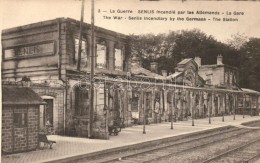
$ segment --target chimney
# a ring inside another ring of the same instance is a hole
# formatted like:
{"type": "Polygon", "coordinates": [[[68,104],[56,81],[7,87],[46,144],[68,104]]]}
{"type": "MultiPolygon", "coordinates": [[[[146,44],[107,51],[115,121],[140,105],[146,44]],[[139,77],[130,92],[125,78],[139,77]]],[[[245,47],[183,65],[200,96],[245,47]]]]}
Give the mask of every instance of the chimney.
{"type": "Polygon", "coordinates": [[[22,82],[22,86],[25,87],[30,87],[31,85],[31,81],[29,77],[25,76],[23,76],[21,82],[22,82]]]}
{"type": "Polygon", "coordinates": [[[156,62],[151,62],[150,66],[150,70],[155,73],[158,73],[158,63],[156,62]]]}
{"type": "Polygon", "coordinates": [[[167,70],[161,70],[162,74],[162,76],[167,77],[167,70]]]}
{"type": "Polygon", "coordinates": [[[201,68],[201,58],[199,57],[195,57],[194,60],[197,64],[199,68],[200,66],[201,68]]]}
{"type": "Polygon", "coordinates": [[[221,54],[220,53],[217,57],[217,65],[223,65],[223,58],[221,54]]]}
{"type": "Polygon", "coordinates": [[[139,59],[135,54],[131,60],[132,63],[135,64],[139,65],[139,66],[143,65],[141,63],[140,57],[139,59]]]}

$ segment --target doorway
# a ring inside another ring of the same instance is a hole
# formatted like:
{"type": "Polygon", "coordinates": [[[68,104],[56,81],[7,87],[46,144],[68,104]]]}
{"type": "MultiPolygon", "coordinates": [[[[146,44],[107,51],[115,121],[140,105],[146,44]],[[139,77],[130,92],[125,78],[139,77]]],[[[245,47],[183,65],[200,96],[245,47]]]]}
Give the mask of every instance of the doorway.
{"type": "Polygon", "coordinates": [[[46,127],[53,127],[54,125],[53,115],[54,109],[54,99],[51,97],[42,97],[43,99],[46,103],[46,105],[40,105],[40,128],[42,129],[46,127]]]}

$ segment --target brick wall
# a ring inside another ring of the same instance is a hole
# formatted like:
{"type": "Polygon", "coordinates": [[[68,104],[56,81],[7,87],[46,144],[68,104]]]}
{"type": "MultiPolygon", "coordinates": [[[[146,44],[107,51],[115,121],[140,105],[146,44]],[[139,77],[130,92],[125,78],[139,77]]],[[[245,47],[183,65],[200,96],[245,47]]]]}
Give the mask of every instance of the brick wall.
{"type": "Polygon", "coordinates": [[[35,150],[37,148],[38,144],[38,118],[39,106],[18,106],[14,107],[8,106],[3,106],[2,117],[2,150],[9,153],[25,151],[31,150],[35,150]],[[18,127],[14,126],[13,121],[13,113],[27,113],[27,126],[22,127],[18,127]]]}
{"type": "Polygon", "coordinates": [[[12,133],[13,127],[12,129],[13,124],[12,115],[13,117],[13,112],[11,108],[12,107],[3,106],[2,111],[2,150],[8,152],[12,152],[12,133]]]}

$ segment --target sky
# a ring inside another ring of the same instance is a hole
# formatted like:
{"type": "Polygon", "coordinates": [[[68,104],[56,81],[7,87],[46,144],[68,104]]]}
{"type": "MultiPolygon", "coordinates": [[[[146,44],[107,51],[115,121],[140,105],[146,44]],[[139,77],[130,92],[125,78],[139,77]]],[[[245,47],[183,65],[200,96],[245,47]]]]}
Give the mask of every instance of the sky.
{"type": "MultiPolygon", "coordinates": [[[[161,1],[115,0],[95,0],[95,25],[124,34],[141,34],[152,33],[156,34],[161,33],[165,33],[172,31],[197,28],[209,35],[211,35],[220,41],[224,42],[231,37],[232,34],[240,33],[248,37],[256,37],[260,38],[260,2],[253,1],[249,2],[243,1],[184,1],[173,1],[169,0],[161,1]],[[206,11],[219,12],[221,15],[209,15],[187,14],[187,11],[206,11]],[[233,18],[239,20],[233,22],[213,21],[213,17],[219,18],[222,20],[224,18],[233,18]],[[167,18],[167,21],[159,20],[144,20],[144,17],[156,17],[167,18]],[[187,17],[192,18],[206,18],[207,21],[187,21],[187,17]],[[157,9],[159,11],[175,11],[175,14],[156,14],[157,9]],[[129,16],[137,18],[141,16],[142,20],[129,20],[129,16]],[[117,16],[122,17],[122,20],[114,20],[112,16],[117,16]],[[144,14],[138,13],[138,10],[144,10],[149,13],[144,14]],[[243,15],[234,15],[234,12],[243,12],[243,15]],[[176,21],[177,17],[184,18],[184,21],[176,21]],[[184,11],[184,14],[177,14],[178,11],[184,11]],[[176,19],[173,21],[169,21],[170,17],[176,19]],[[104,16],[110,17],[110,19],[104,19],[104,16]],[[231,16],[226,13],[231,11],[231,16]]],[[[58,0],[54,1],[48,0],[2,0],[1,9],[1,24],[2,29],[9,28],[61,17],[68,17],[79,20],[80,18],[81,0],[58,0]]],[[[91,13],[91,5],[90,0],[85,0],[85,5],[84,22],[90,23],[91,13]]]]}

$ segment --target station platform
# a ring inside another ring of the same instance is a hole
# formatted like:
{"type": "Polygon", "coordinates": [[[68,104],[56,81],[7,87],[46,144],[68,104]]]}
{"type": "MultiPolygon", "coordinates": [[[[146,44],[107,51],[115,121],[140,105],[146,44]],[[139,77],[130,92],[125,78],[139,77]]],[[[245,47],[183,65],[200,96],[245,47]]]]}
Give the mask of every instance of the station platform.
{"type": "Polygon", "coordinates": [[[222,117],[211,117],[211,124],[209,124],[209,118],[194,120],[195,124],[196,125],[192,126],[192,120],[173,122],[173,130],[170,129],[172,123],[168,122],[164,122],[159,124],[154,124],[146,125],[146,134],[143,134],[143,126],[139,125],[122,129],[118,136],[110,136],[110,140],[103,140],[83,138],[72,137],[53,135],[48,136],[48,139],[53,140],[57,142],[53,147],[53,149],[49,149],[39,150],[29,152],[6,155],[2,155],[1,159],[2,163],[14,163],[47,162],[59,162],[67,159],[73,157],[79,158],[81,157],[99,154],[120,148],[125,148],[136,145],[146,142],[153,141],[190,134],[193,134],[197,132],[201,132],[212,129],[231,125],[239,127],[243,127],[242,123],[259,120],[260,122],[260,116],[250,116],[246,115],[244,119],[242,115],[236,115],[234,121],[232,116],[224,116],[224,122],[222,122],[222,117]]]}

